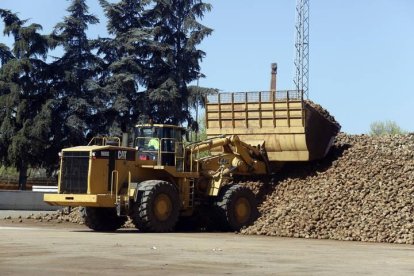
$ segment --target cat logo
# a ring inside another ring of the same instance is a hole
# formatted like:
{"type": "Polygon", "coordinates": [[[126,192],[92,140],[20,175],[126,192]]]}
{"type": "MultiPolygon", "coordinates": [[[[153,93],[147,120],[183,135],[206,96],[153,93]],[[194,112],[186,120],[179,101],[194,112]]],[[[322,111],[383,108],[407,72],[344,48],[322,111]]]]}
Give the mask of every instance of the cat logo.
{"type": "Polygon", "coordinates": [[[121,159],[126,160],[127,158],[127,151],[118,151],[118,159],[121,159]]]}

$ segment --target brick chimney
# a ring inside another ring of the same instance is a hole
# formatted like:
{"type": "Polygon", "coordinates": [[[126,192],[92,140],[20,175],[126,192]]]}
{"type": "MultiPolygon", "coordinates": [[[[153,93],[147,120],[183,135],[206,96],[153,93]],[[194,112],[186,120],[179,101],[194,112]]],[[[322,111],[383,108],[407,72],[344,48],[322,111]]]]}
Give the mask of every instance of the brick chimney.
{"type": "Polygon", "coordinates": [[[270,91],[274,92],[275,91],[276,91],[277,72],[277,63],[272,63],[271,66],[271,78],[270,91]]]}

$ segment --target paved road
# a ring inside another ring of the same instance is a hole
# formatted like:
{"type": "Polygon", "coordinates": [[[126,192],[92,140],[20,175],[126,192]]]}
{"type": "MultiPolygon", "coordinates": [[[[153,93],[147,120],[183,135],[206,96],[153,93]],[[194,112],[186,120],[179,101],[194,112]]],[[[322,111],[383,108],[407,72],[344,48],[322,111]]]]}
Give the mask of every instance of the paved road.
{"type": "Polygon", "coordinates": [[[163,273],[167,275],[204,274],[251,275],[347,275],[351,274],[392,275],[414,275],[414,246],[401,245],[297,239],[251,236],[245,236],[228,233],[187,233],[145,234],[130,230],[124,230],[114,233],[98,233],[87,230],[81,226],[62,225],[56,226],[8,224],[3,221],[0,225],[0,267],[1,275],[70,275],[78,274],[91,275],[159,275],[163,273]]]}

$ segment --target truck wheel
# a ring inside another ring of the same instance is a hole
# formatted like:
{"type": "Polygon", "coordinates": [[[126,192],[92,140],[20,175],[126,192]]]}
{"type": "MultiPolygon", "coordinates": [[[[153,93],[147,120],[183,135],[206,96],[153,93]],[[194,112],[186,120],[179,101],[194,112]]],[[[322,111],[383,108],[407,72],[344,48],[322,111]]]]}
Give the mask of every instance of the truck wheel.
{"type": "Polygon", "coordinates": [[[144,189],[140,192],[136,201],[134,204],[131,218],[136,228],[144,232],[165,232],[172,231],[176,224],[179,216],[180,202],[178,192],[175,186],[165,181],[153,180],[140,183],[144,189]]]}
{"type": "Polygon", "coordinates": [[[238,231],[243,227],[251,225],[257,219],[258,215],[257,203],[253,192],[249,189],[240,185],[232,185],[227,188],[225,187],[220,193],[215,204],[217,208],[220,227],[221,225],[224,230],[238,231]]]}
{"type": "Polygon", "coordinates": [[[111,232],[116,230],[123,226],[126,221],[127,217],[121,217],[117,216],[116,209],[114,208],[92,207],[85,207],[85,225],[92,229],[96,231],[111,232]]]}

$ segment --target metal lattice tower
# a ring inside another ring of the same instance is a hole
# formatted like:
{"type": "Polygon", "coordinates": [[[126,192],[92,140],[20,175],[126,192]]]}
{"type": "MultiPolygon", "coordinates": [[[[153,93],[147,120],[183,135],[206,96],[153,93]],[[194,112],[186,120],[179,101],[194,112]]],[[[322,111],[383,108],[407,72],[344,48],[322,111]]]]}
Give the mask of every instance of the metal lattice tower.
{"type": "Polygon", "coordinates": [[[297,91],[303,91],[303,97],[308,99],[309,95],[309,0],[296,0],[296,23],[295,27],[296,31],[295,44],[296,53],[295,62],[295,76],[294,81],[297,91]]]}

